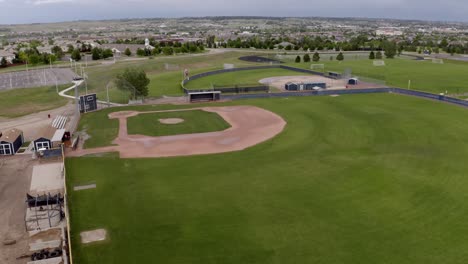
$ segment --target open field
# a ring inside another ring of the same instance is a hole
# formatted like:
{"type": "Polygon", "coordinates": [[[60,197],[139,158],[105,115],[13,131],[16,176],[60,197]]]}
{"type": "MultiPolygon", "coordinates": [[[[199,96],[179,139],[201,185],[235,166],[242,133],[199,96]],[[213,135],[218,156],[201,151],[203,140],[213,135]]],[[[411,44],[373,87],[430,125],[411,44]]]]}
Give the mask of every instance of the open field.
{"type": "MultiPolygon", "coordinates": [[[[254,105],[277,113],[287,121],[286,129],[274,139],[243,151],[216,155],[155,159],[120,159],[114,156],[99,158],[70,158],[66,161],[71,214],[74,261],[78,263],[357,263],[438,263],[467,263],[468,257],[466,253],[468,230],[467,176],[468,138],[467,109],[433,101],[391,94],[368,94],[333,97],[315,97],[248,100],[210,105],[254,105]],[[108,230],[108,240],[95,244],[81,245],[79,232],[100,228],[108,230]],[[73,186],[95,181],[97,189],[73,192],[73,186]]],[[[99,125],[100,129],[113,129],[114,120],[103,120],[103,112],[86,114],[83,121],[88,125],[99,125]]],[[[141,111],[177,108],[181,106],[133,107],[141,111]]],[[[94,135],[98,127],[89,128],[94,135]]]]}
{"type": "Polygon", "coordinates": [[[163,136],[185,134],[201,133],[225,130],[230,127],[217,113],[207,112],[200,110],[194,110],[190,111],[169,112],[163,113],[155,113],[141,114],[127,119],[128,134],[152,136],[163,136]],[[183,122],[178,124],[164,124],[159,121],[159,119],[169,119],[172,118],[178,118],[183,120],[183,122]]]}
{"type": "Polygon", "coordinates": [[[235,85],[243,86],[244,85],[260,85],[259,80],[269,77],[280,76],[301,76],[305,73],[301,73],[283,69],[277,68],[272,69],[263,69],[244,71],[232,72],[219,74],[205,77],[188,82],[185,86],[185,88],[190,89],[207,89],[212,88],[213,84],[217,87],[232,87],[235,85]]]}
{"type": "MultiPolygon", "coordinates": [[[[451,61],[447,61],[443,64],[435,64],[430,61],[420,61],[398,58],[385,60],[386,66],[380,67],[374,67],[371,60],[346,60],[342,62],[335,61],[327,61],[325,57],[324,60],[317,63],[320,64],[325,64],[325,71],[334,71],[343,72],[347,69],[351,69],[353,74],[359,76],[367,77],[383,81],[388,85],[404,88],[408,88],[408,80],[411,80],[411,89],[415,89],[435,93],[439,93],[458,94],[468,92],[468,75],[466,73],[468,69],[468,63],[464,62],[451,61]]],[[[298,63],[288,62],[288,65],[298,67],[310,69],[310,65],[315,63],[298,63]]]]}
{"type": "MultiPolygon", "coordinates": [[[[57,95],[55,86],[51,86],[49,87],[43,87],[27,89],[17,89],[4,91],[0,91],[0,116],[12,118],[46,110],[54,109],[62,106],[66,104],[68,100],[57,95]]],[[[59,91],[70,86],[70,84],[66,85],[59,85],[59,91]]]]}
{"type": "MultiPolygon", "coordinates": [[[[89,67],[86,71],[89,77],[88,88],[89,92],[97,92],[100,98],[105,98],[105,89],[107,84],[116,77],[116,75],[128,67],[136,67],[145,70],[151,80],[149,92],[149,97],[156,97],[164,95],[182,95],[183,93],[180,84],[183,78],[183,73],[184,69],[189,69],[191,74],[203,72],[207,70],[222,69],[224,63],[232,63],[239,67],[243,66],[254,65],[254,64],[238,60],[238,57],[245,53],[239,52],[226,52],[228,53],[207,54],[187,55],[168,57],[157,57],[153,59],[118,62],[115,64],[89,67]]],[[[110,92],[114,102],[124,102],[128,99],[128,95],[111,88],[110,92]]]]}

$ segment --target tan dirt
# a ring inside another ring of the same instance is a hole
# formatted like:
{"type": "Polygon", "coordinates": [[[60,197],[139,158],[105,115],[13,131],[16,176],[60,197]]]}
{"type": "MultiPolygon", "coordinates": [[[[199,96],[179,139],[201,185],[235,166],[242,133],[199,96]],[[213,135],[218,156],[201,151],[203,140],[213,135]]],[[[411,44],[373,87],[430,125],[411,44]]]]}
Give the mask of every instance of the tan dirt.
{"type": "Polygon", "coordinates": [[[283,91],[286,91],[285,84],[289,82],[299,83],[312,82],[322,82],[327,84],[327,89],[342,89],[346,88],[346,80],[336,80],[316,75],[309,75],[307,76],[288,76],[272,77],[263,79],[258,82],[264,84],[268,84],[283,91]]]}
{"type": "Polygon", "coordinates": [[[109,152],[119,152],[121,158],[140,158],[163,157],[183,156],[222,153],[243,150],[247,148],[261,143],[274,137],[283,131],[286,123],[281,117],[269,111],[257,107],[249,106],[233,106],[229,107],[208,107],[178,110],[160,111],[153,112],[165,112],[188,111],[198,109],[219,114],[224,119],[232,126],[224,131],[157,137],[153,137],[141,135],[128,135],[127,130],[127,117],[135,115],[135,112],[120,112],[108,114],[110,118],[118,118],[120,122],[119,129],[119,136],[112,142],[118,146],[113,146],[91,149],[82,149],[66,154],[70,157],[109,152]]]}
{"type": "Polygon", "coordinates": [[[164,119],[158,119],[159,122],[163,124],[177,124],[182,123],[186,120],[179,118],[168,118],[164,119]]]}

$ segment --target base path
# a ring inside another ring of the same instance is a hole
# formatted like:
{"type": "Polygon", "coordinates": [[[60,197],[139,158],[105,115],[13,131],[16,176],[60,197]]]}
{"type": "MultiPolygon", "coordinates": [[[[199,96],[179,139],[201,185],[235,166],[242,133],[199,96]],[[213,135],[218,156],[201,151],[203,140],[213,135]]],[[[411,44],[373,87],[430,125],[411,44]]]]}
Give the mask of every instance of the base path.
{"type": "MultiPolygon", "coordinates": [[[[171,136],[153,137],[141,135],[128,135],[127,130],[127,118],[141,114],[134,111],[116,112],[109,114],[109,118],[119,119],[120,124],[119,131],[119,136],[112,142],[118,146],[112,146],[93,149],[82,149],[68,153],[68,156],[79,156],[109,152],[119,152],[121,158],[138,158],[182,156],[219,153],[239,151],[258,144],[274,137],[283,131],[286,123],[281,117],[269,111],[257,107],[249,106],[234,106],[230,107],[211,107],[177,110],[169,110],[171,112],[197,110],[201,110],[218,114],[228,122],[232,126],[224,131],[204,133],[188,134],[171,136]]],[[[168,111],[156,111],[152,113],[163,112],[170,112],[168,111]]]]}

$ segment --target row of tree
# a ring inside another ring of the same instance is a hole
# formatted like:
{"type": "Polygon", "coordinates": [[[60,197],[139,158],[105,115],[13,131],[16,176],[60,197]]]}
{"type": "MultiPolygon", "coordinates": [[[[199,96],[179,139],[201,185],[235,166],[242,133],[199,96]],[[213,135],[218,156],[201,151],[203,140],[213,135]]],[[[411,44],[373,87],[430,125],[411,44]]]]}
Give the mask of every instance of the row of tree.
{"type": "MultiPolygon", "coordinates": [[[[152,49],[140,49],[142,48],[137,49],[136,54],[139,56],[152,56],[162,54],[167,56],[175,54],[186,53],[197,53],[205,50],[204,45],[201,44],[196,42],[188,42],[183,44],[172,46],[157,46],[152,49]]],[[[132,52],[128,49],[123,53],[128,56],[130,56],[132,52]]]]}
{"type": "MultiPolygon", "coordinates": [[[[319,62],[321,58],[319,53],[317,52],[315,52],[312,57],[312,61],[315,62],[319,62]]],[[[341,61],[345,60],[344,59],[344,55],[341,51],[336,57],[336,60],[341,61]]],[[[306,63],[311,61],[310,55],[309,54],[305,54],[303,57],[303,61],[306,62],[306,63]]],[[[301,56],[298,55],[295,60],[296,63],[300,63],[301,61],[301,56]]],[[[330,60],[333,60],[334,56],[330,56],[330,60]]]]}

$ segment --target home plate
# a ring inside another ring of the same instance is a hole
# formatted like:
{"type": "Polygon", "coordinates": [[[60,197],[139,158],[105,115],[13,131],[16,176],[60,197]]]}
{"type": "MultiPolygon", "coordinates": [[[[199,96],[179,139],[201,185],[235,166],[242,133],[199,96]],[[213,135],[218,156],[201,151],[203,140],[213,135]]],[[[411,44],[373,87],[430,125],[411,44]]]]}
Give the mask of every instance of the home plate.
{"type": "Polygon", "coordinates": [[[80,234],[81,238],[81,242],[84,244],[100,241],[102,241],[106,239],[107,231],[104,229],[99,229],[95,230],[82,232],[80,234]]]}

